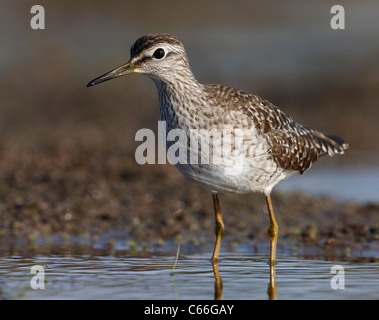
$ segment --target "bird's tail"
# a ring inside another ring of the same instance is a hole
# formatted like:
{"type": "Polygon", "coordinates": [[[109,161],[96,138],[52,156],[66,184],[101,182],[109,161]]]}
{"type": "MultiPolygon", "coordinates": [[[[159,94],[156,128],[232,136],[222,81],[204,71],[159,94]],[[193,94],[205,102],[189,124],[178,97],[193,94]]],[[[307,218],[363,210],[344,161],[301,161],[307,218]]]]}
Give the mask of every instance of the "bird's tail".
{"type": "Polygon", "coordinates": [[[349,145],[341,138],[335,135],[323,134],[317,131],[312,133],[314,134],[312,135],[316,136],[319,143],[319,148],[317,148],[318,154],[320,156],[328,154],[328,155],[332,156],[336,154],[344,154],[344,150],[348,149],[349,145]]]}

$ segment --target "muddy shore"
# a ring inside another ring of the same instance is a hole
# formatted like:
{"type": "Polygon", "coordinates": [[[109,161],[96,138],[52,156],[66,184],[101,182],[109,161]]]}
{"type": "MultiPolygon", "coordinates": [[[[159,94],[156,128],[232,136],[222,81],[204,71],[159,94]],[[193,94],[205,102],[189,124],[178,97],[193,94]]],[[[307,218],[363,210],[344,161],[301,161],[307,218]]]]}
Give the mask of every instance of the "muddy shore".
{"type": "MultiPolygon", "coordinates": [[[[85,148],[78,143],[64,143],[42,148],[20,147],[16,144],[0,147],[0,155],[2,160],[0,170],[0,240],[3,248],[22,239],[28,244],[45,239],[67,239],[71,237],[96,239],[106,235],[110,244],[120,237],[137,246],[150,246],[160,244],[180,238],[183,243],[212,245],[214,238],[214,217],[210,192],[185,179],[172,165],[137,165],[131,154],[105,144],[85,148]]],[[[352,202],[341,202],[325,197],[316,197],[303,194],[273,192],[273,201],[280,229],[280,240],[302,245],[311,244],[354,248],[379,247],[378,204],[359,204],[352,202]]],[[[267,240],[268,218],[264,196],[260,194],[237,195],[221,193],[220,198],[226,228],[224,240],[229,244],[254,243],[267,240]]]]}

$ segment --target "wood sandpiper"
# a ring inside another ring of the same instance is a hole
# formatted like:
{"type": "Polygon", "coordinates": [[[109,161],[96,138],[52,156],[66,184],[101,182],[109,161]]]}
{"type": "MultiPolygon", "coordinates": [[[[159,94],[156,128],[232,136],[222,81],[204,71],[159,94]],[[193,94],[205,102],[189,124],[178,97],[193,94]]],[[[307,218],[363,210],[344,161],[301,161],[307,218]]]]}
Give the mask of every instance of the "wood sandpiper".
{"type": "MultiPolygon", "coordinates": [[[[270,195],[272,188],[278,183],[296,172],[303,174],[320,156],[342,154],[349,147],[340,137],[324,134],[295,122],[292,118],[268,101],[256,95],[226,86],[211,84],[205,85],[198,82],[191,71],[186,53],[182,43],[178,38],[167,34],[151,34],[140,37],[132,46],[130,52],[131,57],[128,62],[89,82],[88,87],[126,74],[137,73],[145,74],[153,80],[157,87],[159,99],[159,120],[166,121],[166,130],[181,129],[190,140],[191,129],[220,130],[231,130],[232,136],[236,138],[233,129],[243,129],[242,147],[233,147],[234,156],[243,156],[243,163],[236,171],[233,162],[223,161],[216,163],[177,163],[176,167],[188,178],[198,184],[212,191],[216,225],[216,240],[212,258],[213,265],[217,263],[224,226],[217,192],[228,192],[243,193],[259,191],[265,194],[268,208],[270,223],[269,231],[270,241],[270,267],[275,265],[278,225],[276,221],[270,195]],[[227,174],[228,167],[232,172],[227,174]]],[[[213,138],[207,151],[213,152],[212,146],[220,149],[223,142],[213,138]]],[[[194,149],[195,156],[202,155],[205,151],[201,147],[194,149]]]]}

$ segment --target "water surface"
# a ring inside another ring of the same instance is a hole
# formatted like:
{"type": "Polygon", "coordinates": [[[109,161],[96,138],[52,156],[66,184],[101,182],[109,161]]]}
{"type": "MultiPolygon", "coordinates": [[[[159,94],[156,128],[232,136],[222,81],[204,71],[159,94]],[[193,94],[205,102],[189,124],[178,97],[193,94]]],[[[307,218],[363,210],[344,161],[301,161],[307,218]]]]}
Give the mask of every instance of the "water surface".
{"type": "MultiPolygon", "coordinates": [[[[140,253],[136,254],[124,253],[112,255],[99,251],[99,254],[59,255],[37,255],[29,257],[15,254],[1,257],[0,264],[1,299],[158,299],[213,299],[215,295],[215,278],[208,253],[192,254],[181,253],[173,276],[169,276],[175,260],[175,253],[140,253]],[[41,265],[45,271],[45,289],[31,289],[30,282],[33,276],[30,272],[32,265],[41,265]]],[[[328,261],[320,257],[305,258],[291,253],[279,252],[276,267],[278,299],[379,299],[379,267],[374,258],[360,260],[364,262],[328,261]],[[330,284],[334,275],[330,270],[335,264],[343,267],[345,279],[344,289],[333,289],[330,284]]],[[[219,268],[223,288],[222,299],[268,299],[267,290],[269,282],[269,274],[268,255],[244,250],[222,253],[219,268]]]]}
{"type": "Polygon", "coordinates": [[[349,201],[361,203],[378,203],[379,199],[379,168],[372,166],[344,166],[340,167],[326,168],[320,166],[317,168],[313,168],[302,175],[296,174],[288,179],[280,183],[275,189],[276,190],[295,192],[305,192],[311,195],[329,196],[342,201],[349,201]]]}

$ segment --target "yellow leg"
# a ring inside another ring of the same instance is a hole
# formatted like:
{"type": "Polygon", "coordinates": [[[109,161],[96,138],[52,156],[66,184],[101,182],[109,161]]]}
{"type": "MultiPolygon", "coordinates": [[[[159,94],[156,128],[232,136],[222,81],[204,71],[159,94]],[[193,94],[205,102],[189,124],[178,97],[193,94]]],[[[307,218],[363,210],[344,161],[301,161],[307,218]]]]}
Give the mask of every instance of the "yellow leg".
{"type": "Polygon", "coordinates": [[[279,229],[275,217],[271,199],[270,195],[266,195],[266,199],[269,213],[270,221],[270,226],[268,231],[270,238],[270,281],[269,285],[268,290],[269,299],[276,299],[277,297],[276,271],[275,269],[276,251],[277,241],[279,229]]]}
{"type": "Polygon", "coordinates": [[[219,253],[224,230],[225,229],[223,221],[217,192],[212,192],[212,196],[213,200],[215,215],[215,223],[216,227],[215,228],[216,240],[212,257],[212,263],[215,279],[215,300],[221,300],[223,296],[223,289],[222,282],[219,271],[218,264],[219,253]]]}
{"type": "Polygon", "coordinates": [[[212,192],[213,201],[215,213],[215,217],[216,227],[215,229],[216,239],[214,250],[212,258],[212,262],[213,264],[217,263],[217,262],[219,255],[219,251],[221,246],[221,242],[223,235],[224,229],[225,229],[222,217],[222,215],[219,203],[218,195],[216,192],[212,192]]]}

